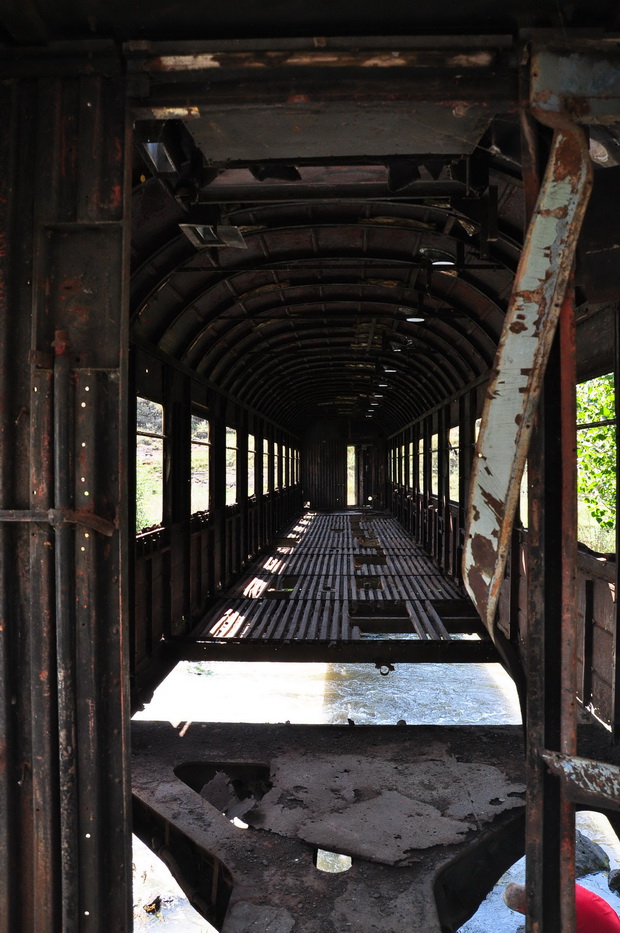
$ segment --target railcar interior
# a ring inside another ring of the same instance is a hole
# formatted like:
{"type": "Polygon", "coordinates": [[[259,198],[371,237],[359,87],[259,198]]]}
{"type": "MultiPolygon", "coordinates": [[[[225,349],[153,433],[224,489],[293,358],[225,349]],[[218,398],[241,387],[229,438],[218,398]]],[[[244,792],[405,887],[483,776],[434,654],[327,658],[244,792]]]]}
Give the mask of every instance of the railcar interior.
{"type": "Polygon", "coordinates": [[[613,3],[556,0],[428,4],[231,3],[225,8],[183,0],[148,5],[35,1],[0,6],[0,327],[0,480],[2,781],[0,795],[0,932],[131,930],[131,829],[166,862],[198,911],[222,933],[330,931],[456,933],[507,867],[527,855],[527,931],[574,931],[575,812],[598,809],[620,831],[620,712],[617,423],[620,406],[620,17],[613,3]],[[359,663],[386,680],[398,665],[500,663],[516,684],[522,726],[325,725],[228,723],[130,721],[179,661],[359,663]],[[348,855],[351,867],[337,876],[315,870],[319,849],[348,855]]]}

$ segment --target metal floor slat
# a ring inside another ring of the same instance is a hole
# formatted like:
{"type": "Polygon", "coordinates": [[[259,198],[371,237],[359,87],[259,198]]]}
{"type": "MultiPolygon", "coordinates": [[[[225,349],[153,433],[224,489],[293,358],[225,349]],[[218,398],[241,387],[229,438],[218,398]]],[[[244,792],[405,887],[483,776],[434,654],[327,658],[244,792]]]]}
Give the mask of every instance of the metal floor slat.
{"type": "Polygon", "coordinates": [[[215,599],[198,627],[177,653],[195,657],[202,651],[204,656],[217,657],[217,649],[226,646],[226,657],[235,658],[235,651],[243,649],[242,657],[251,657],[252,646],[277,646],[286,653],[314,648],[312,658],[327,657],[333,649],[353,652],[363,650],[364,659],[396,647],[406,659],[415,659],[416,651],[426,652],[431,660],[441,658],[430,643],[446,645],[441,651],[455,657],[466,656],[468,644],[476,646],[470,650],[484,661],[493,649],[478,642],[454,641],[432,601],[437,600],[441,612],[450,601],[467,604],[466,592],[451,579],[443,575],[422,548],[391,517],[373,515],[309,513],[275,541],[272,552],[259,558],[226,594],[215,599]]]}

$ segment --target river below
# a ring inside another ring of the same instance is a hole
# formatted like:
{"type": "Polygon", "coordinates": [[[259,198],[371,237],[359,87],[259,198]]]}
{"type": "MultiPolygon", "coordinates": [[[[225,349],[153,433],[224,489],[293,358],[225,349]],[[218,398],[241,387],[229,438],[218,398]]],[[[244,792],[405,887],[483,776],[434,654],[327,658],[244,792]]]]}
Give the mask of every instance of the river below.
{"type": "MultiPolygon", "coordinates": [[[[135,715],[135,719],[169,721],[174,725],[197,721],[315,724],[355,723],[362,724],[394,724],[403,719],[408,724],[473,725],[508,725],[522,722],[515,687],[500,665],[404,664],[385,676],[368,664],[304,664],[221,662],[213,663],[181,662],[155,692],[146,708],[135,715]]],[[[218,933],[189,904],[163,864],[137,838],[134,842],[134,931],[166,928],[164,933],[218,933]],[[161,898],[160,910],[149,912],[144,909],[161,898]]],[[[501,879],[476,913],[461,929],[461,933],[516,933],[524,918],[505,907],[500,896],[508,880],[524,881],[524,860],[519,862],[501,879]]],[[[612,868],[620,867],[620,847],[605,818],[595,814],[578,814],[579,828],[607,850],[612,868]]],[[[608,890],[605,874],[587,876],[579,882],[605,897],[620,914],[620,898],[608,890]]]]}

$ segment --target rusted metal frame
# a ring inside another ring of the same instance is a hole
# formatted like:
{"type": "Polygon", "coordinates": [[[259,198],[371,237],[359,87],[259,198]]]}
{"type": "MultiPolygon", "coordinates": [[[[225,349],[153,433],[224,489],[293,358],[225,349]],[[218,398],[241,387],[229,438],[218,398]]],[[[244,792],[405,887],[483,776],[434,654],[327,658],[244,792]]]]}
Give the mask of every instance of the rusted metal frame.
{"type": "Polygon", "coordinates": [[[585,578],[582,582],[584,590],[583,647],[582,645],[583,663],[581,690],[581,699],[586,709],[592,701],[594,644],[594,595],[595,585],[594,580],[585,578]]]}
{"type": "MultiPolygon", "coordinates": [[[[129,41],[124,44],[123,49],[128,62],[153,62],[153,70],[196,70],[205,66],[211,69],[223,67],[226,56],[238,56],[240,66],[253,67],[259,63],[265,67],[272,58],[274,65],[281,66],[294,54],[297,66],[306,66],[312,63],[312,56],[325,57],[325,64],[332,67],[337,63],[333,53],[355,54],[365,60],[370,68],[383,64],[374,57],[378,49],[389,49],[394,64],[393,51],[420,55],[420,66],[439,65],[445,67],[452,51],[460,52],[457,67],[481,67],[480,52],[510,50],[514,40],[510,34],[481,35],[457,35],[450,36],[433,35],[381,35],[380,40],[375,36],[303,36],[258,38],[169,41],[129,41]],[[471,59],[463,58],[463,49],[471,59]]],[[[148,67],[141,70],[152,70],[148,67]]]]}
{"type": "Polygon", "coordinates": [[[464,563],[465,584],[489,631],[493,632],[495,614],[509,548],[513,523],[532,425],[545,367],[558,318],[591,185],[591,168],[583,131],[567,119],[559,118],[552,150],[540,195],[526,238],[502,335],[487,391],[471,484],[464,563]]]}
{"type": "MultiPolygon", "coordinates": [[[[31,701],[29,685],[23,684],[29,669],[27,654],[37,654],[27,643],[24,650],[20,645],[21,612],[19,591],[27,581],[29,568],[19,568],[17,529],[1,525],[0,530],[0,733],[4,748],[0,769],[0,904],[0,931],[9,933],[32,920],[31,906],[23,902],[22,885],[28,889],[39,865],[51,870],[49,822],[42,818],[39,839],[35,839],[32,802],[41,783],[41,768],[28,769],[28,744],[32,737],[28,730],[31,701]],[[18,676],[18,663],[24,666],[24,676],[18,676]],[[39,851],[39,861],[35,866],[33,854],[39,851]]],[[[0,87],[0,118],[4,130],[0,142],[0,503],[15,504],[20,463],[28,464],[27,451],[16,441],[23,430],[21,424],[30,402],[30,385],[20,380],[15,361],[22,354],[27,355],[29,335],[19,302],[17,243],[28,243],[28,225],[31,215],[17,199],[15,191],[24,189],[20,171],[24,154],[31,150],[23,125],[30,101],[21,82],[4,82],[0,87]]],[[[41,623],[44,633],[46,617],[43,611],[41,623]]]]}
{"type": "Polygon", "coordinates": [[[0,510],[0,522],[27,523],[41,523],[55,526],[63,524],[78,524],[109,537],[113,535],[117,524],[85,510],[61,509],[50,508],[46,510],[42,509],[20,510],[14,509],[0,510]]]}
{"type": "Polygon", "coordinates": [[[549,356],[541,409],[532,442],[528,585],[528,629],[527,764],[528,768],[527,839],[528,914],[534,930],[552,928],[560,915],[563,930],[574,930],[574,807],[559,786],[557,778],[546,770],[541,754],[544,748],[576,750],[575,701],[575,579],[576,555],[575,410],[575,346],[573,297],[571,288],[562,305],[559,330],[549,356]]]}
{"type": "Polygon", "coordinates": [[[296,642],[253,641],[230,639],[209,642],[186,639],[172,639],[165,643],[163,656],[167,662],[174,663],[183,660],[210,661],[271,661],[299,663],[305,662],[372,663],[380,666],[387,663],[487,663],[500,661],[497,651],[490,639],[472,641],[448,640],[400,641],[393,636],[378,645],[376,641],[325,642],[305,640],[296,642]]]}
{"type": "MultiPolygon", "coordinates": [[[[547,537],[554,532],[547,513],[542,539],[538,536],[540,564],[530,564],[530,589],[544,595],[541,620],[545,633],[544,652],[553,651],[561,660],[561,674],[543,657],[547,680],[539,684],[536,709],[532,709],[532,693],[529,701],[532,726],[528,730],[528,787],[530,810],[528,840],[528,875],[530,890],[530,908],[535,926],[541,920],[554,930],[559,916],[561,929],[573,930],[575,925],[574,890],[574,807],[558,777],[547,770],[541,755],[543,748],[570,756],[575,751],[574,690],[574,577],[576,557],[575,508],[575,432],[568,419],[574,417],[574,393],[567,383],[574,380],[574,335],[561,326],[560,341],[564,351],[555,385],[561,385],[562,456],[561,517],[556,507],[556,533],[567,537],[551,547],[547,537]],[[562,593],[550,593],[552,577],[560,575],[562,593]],[[561,608],[561,621],[557,617],[558,604],[561,608]],[[542,838],[536,836],[537,827],[542,838]]],[[[564,111],[566,101],[578,120],[589,122],[617,116],[620,84],[617,65],[617,49],[600,46],[581,55],[572,48],[570,54],[560,54],[544,49],[533,56],[531,100],[537,118],[554,128],[557,141],[559,113],[564,111]],[[615,67],[610,67],[609,55],[616,55],[615,67]]],[[[550,508],[551,492],[557,493],[557,470],[553,476],[547,470],[546,509],[550,508]]],[[[527,656],[530,682],[536,657],[533,652],[527,656]]],[[[564,306],[567,324],[573,326],[573,315],[567,307],[569,294],[564,306]]],[[[529,631],[539,619],[538,614],[529,612],[529,631]]],[[[553,456],[551,445],[546,442],[545,458],[553,456]]],[[[547,418],[546,435],[552,429],[547,418]]]]}
{"type": "MultiPolygon", "coordinates": [[[[133,333],[131,337],[131,346],[142,353],[163,365],[168,369],[174,369],[186,375],[214,394],[215,397],[231,400],[234,404],[244,408],[255,415],[255,411],[249,404],[237,400],[226,391],[210,382],[207,378],[198,374],[183,362],[176,359],[158,347],[138,337],[133,333]]],[[[276,424],[261,414],[263,420],[276,424]]]]}
{"type": "MultiPolygon", "coordinates": [[[[42,351],[54,344],[56,355],[54,382],[55,508],[67,509],[75,498],[78,512],[89,511],[116,527],[126,505],[121,476],[127,427],[121,397],[126,394],[124,351],[127,344],[127,262],[123,259],[127,126],[123,80],[94,77],[40,82],[38,94],[39,152],[35,164],[38,243],[32,341],[42,351]]],[[[64,930],[115,928],[127,929],[131,923],[127,748],[129,715],[126,639],[127,607],[125,585],[128,540],[117,530],[105,539],[82,528],[77,535],[70,523],[55,525],[57,596],[56,604],[59,728],[53,740],[61,756],[60,801],[47,799],[47,805],[59,810],[64,825],[58,851],[63,861],[62,915],[56,924],[64,930]]]]}
{"type": "MultiPolygon", "coordinates": [[[[77,743],[76,668],[75,637],[74,529],[62,522],[56,527],[54,548],[55,566],[56,677],[57,689],[59,746],[60,853],[62,924],[67,933],[79,930],[78,907],[78,779],[75,758],[77,743]]],[[[74,405],[71,366],[71,348],[67,331],[57,331],[54,342],[55,354],[53,378],[53,417],[54,499],[55,507],[60,510],[73,508],[73,439],[72,434],[74,405]]]]}
{"type": "Polygon", "coordinates": [[[620,766],[553,751],[544,751],[541,756],[550,771],[559,779],[564,795],[573,803],[604,809],[620,810],[620,766]]]}
{"type": "Polygon", "coordinates": [[[620,409],[620,325],[617,312],[615,318],[614,351],[614,384],[616,429],[616,479],[615,516],[616,540],[615,545],[616,554],[615,607],[615,619],[613,665],[613,709],[612,732],[613,739],[616,743],[620,741],[620,600],[618,596],[620,592],[620,568],[618,558],[620,551],[620,409]]]}
{"type": "Polygon", "coordinates": [[[571,277],[561,311],[559,324],[560,364],[559,384],[560,394],[561,459],[561,620],[560,749],[566,754],[575,754],[577,746],[576,699],[577,620],[576,614],[577,526],[577,492],[576,433],[576,337],[574,291],[574,283],[571,277]]]}
{"type": "MultiPolygon", "coordinates": [[[[139,788],[134,794],[133,801],[134,827],[136,834],[164,862],[183,889],[190,903],[203,916],[220,927],[223,923],[233,884],[229,870],[216,856],[197,843],[195,832],[186,833],[187,825],[171,807],[163,806],[164,814],[153,808],[153,800],[139,788]]],[[[204,844],[204,829],[201,838],[204,844]]]]}
{"type": "MultiPolygon", "coordinates": [[[[88,855],[88,865],[80,862],[79,885],[80,928],[90,925],[84,917],[97,916],[106,911],[106,888],[101,882],[105,876],[107,856],[100,846],[94,845],[89,852],[89,843],[97,840],[101,831],[100,822],[102,818],[97,803],[105,793],[105,774],[92,764],[100,761],[105,743],[100,734],[100,723],[93,709],[93,698],[98,696],[104,676],[99,643],[100,639],[102,607],[97,602],[97,555],[99,550],[109,543],[82,525],[74,531],[75,591],[75,652],[77,668],[76,697],[77,715],[77,771],[79,775],[78,852],[81,856],[88,855]]],[[[96,436],[96,414],[103,405],[101,395],[106,390],[106,375],[81,368],[74,376],[75,423],[74,456],[76,467],[75,495],[79,505],[97,496],[97,462],[101,454],[96,436]]]]}
{"type": "MultiPolygon", "coordinates": [[[[58,829],[57,797],[58,791],[58,763],[56,701],[56,655],[53,604],[54,582],[54,532],[51,523],[30,525],[30,616],[37,619],[37,625],[30,638],[30,679],[33,753],[32,760],[32,791],[33,813],[37,814],[33,829],[35,835],[33,888],[40,894],[32,902],[33,925],[35,929],[60,920],[57,891],[60,868],[55,851],[58,829]],[[50,807],[50,790],[54,805],[50,807]]],[[[35,366],[31,370],[31,414],[30,502],[42,508],[53,503],[53,373],[51,368],[41,369],[35,366]]]]}
{"type": "Polygon", "coordinates": [[[226,573],[225,562],[226,529],[225,512],[225,415],[226,407],[224,401],[218,398],[213,403],[210,433],[211,446],[210,467],[210,517],[213,522],[213,551],[214,581],[217,589],[223,585],[226,573]]]}
{"type": "Polygon", "coordinates": [[[357,94],[364,95],[368,105],[378,107],[385,103],[393,107],[407,99],[416,100],[442,109],[454,118],[455,105],[463,101],[471,107],[494,107],[498,113],[515,106],[517,96],[515,68],[504,55],[497,56],[495,67],[468,68],[463,70],[455,101],[454,72],[450,69],[436,69],[431,81],[429,69],[405,62],[401,68],[368,68],[360,61],[347,61],[336,54],[331,56],[334,67],[328,68],[320,61],[271,67],[239,67],[229,58],[220,69],[213,67],[190,70],[157,70],[155,61],[143,63],[143,74],[133,73],[134,114],[141,119],[196,118],[209,101],[209,91],[217,107],[235,108],[246,101],[248,106],[275,105],[285,103],[292,83],[315,103],[337,104],[351,100],[357,94]]]}
{"type": "Polygon", "coordinates": [[[170,634],[177,635],[187,629],[189,618],[189,576],[187,571],[190,555],[191,470],[191,383],[188,377],[172,369],[165,380],[167,404],[165,411],[165,428],[168,469],[165,493],[169,501],[169,513],[171,540],[171,603],[170,634]]]}

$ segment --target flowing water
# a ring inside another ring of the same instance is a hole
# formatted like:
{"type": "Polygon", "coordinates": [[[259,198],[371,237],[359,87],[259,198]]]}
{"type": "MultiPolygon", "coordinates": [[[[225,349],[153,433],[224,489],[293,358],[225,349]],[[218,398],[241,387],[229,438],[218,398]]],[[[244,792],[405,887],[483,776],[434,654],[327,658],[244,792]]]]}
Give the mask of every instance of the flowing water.
{"type": "MultiPolygon", "coordinates": [[[[402,720],[409,724],[474,725],[504,725],[522,722],[516,692],[512,681],[498,664],[469,665],[403,664],[385,676],[368,664],[303,664],[224,662],[211,663],[181,662],[156,691],[151,702],[134,719],[168,721],[174,724],[197,721],[323,724],[346,723],[348,719],[360,724],[394,724],[402,720]]],[[[134,849],[134,931],[164,928],[164,933],[216,933],[215,929],[192,909],[161,862],[136,839],[134,849]],[[161,909],[147,913],[145,909],[160,897],[161,909]]],[[[524,867],[522,859],[500,880],[474,917],[461,928],[461,933],[514,933],[523,923],[523,917],[506,909],[500,897],[507,880],[523,881],[524,867]]],[[[594,814],[578,817],[582,831],[606,848],[613,868],[620,867],[620,848],[604,817],[594,814]]],[[[620,913],[620,899],[608,890],[605,875],[592,875],[581,882],[604,896],[620,913]]]]}

